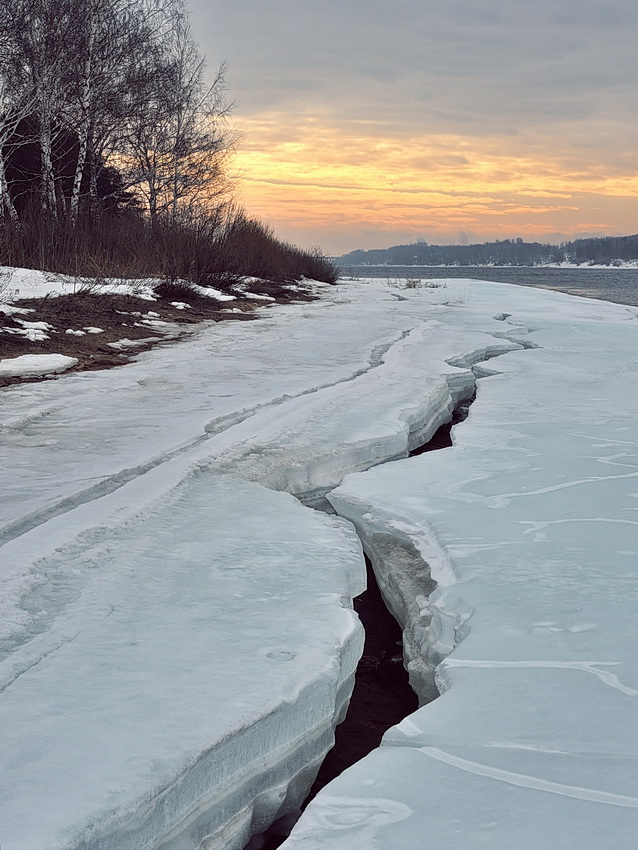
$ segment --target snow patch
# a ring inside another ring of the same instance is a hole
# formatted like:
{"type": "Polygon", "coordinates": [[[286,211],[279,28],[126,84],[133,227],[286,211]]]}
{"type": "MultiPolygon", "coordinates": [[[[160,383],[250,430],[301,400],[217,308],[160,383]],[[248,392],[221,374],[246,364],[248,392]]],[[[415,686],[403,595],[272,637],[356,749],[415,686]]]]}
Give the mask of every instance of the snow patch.
{"type": "Polygon", "coordinates": [[[43,355],[24,355],[17,357],[0,360],[0,377],[36,376],[57,373],[65,371],[80,362],[75,358],[57,354],[45,354],[43,355]]]}

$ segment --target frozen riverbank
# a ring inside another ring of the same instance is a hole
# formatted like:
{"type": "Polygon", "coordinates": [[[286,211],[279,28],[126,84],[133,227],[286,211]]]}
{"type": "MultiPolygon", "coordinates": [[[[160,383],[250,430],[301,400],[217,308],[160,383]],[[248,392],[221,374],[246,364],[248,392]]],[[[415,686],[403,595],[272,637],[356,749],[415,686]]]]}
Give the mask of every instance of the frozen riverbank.
{"type": "Polygon", "coordinates": [[[482,380],[468,420],[456,429],[453,448],[353,475],[328,496],[339,513],[353,521],[370,554],[388,602],[403,624],[412,682],[429,699],[436,685],[443,695],[386,733],[382,747],[344,773],[314,800],[284,848],[366,848],[418,850],[425,834],[432,846],[474,848],[633,848],[638,827],[638,759],[633,732],[638,711],[636,601],[638,434],[635,392],[637,323],[636,310],[565,299],[527,299],[510,292],[502,320],[538,347],[510,354],[493,363],[495,374],[482,380]],[[429,598],[417,592],[431,574],[438,586],[429,598]]]}
{"type": "MultiPolygon", "coordinates": [[[[71,846],[138,850],[143,847],[198,847],[202,836],[215,835],[218,847],[241,847],[255,830],[297,806],[332,739],[333,727],[345,711],[364,637],[351,603],[366,582],[357,539],[340,521],[306,511],[293,499],[238,480],[199,473],[170,490],[159,489],[145,511],[120,508],[129,518],[92,527],[36,562],[39,574],[16,613],[23,619],[0,666],[3,800],[1,825],[2,847],[24,850],[71,846]]],[[[5,547],[8,560],[17,546],[5,547]]]]}
{"type": "MultiPolygon", "coordinates": [[[[361,639],[348,601],[356,590],[361,560],[345,524],[308,511],[277,490],[288,490],[310,504],[320,503],[345,475],[406,455],[450,416],[454,403],[473,394],[476,377],[534,357],[543,349],[522,349],[528,338],[545,347],[542,327],[575,328],[566,349],[592,348],[584,329],[635,327],[637,311],[495,284],[450,282],[445,289],[396,292],[380,281],[331,288],[319,302],[264,311],[258,323],[215,326],[169,349],[156,349],[116,372],[73,375],[53,382],[5,388],[0,436],[2,505],[2,643],[7,686],[0,696],[4,713],[1,773],[11,776],[11,795],[0,802],[3,850],[127,847],[122,836],[135,836],[135,848],[241,848],[248,829],[257,830],[299,802],[346,698],[361,639]],[[87,694],[77,704],[88,706],[85,744],[73,746],[72,692],[87,694]],[[46,766],[66,764],[73,755],[59,790],[66,803],[29,814],[40,799],[53,799],[58,774],[46,766]],[[485,365],[474,365],[499,353],[507,355],[485,365]],[[250,823],[252,801],[258,801],[255,823],[250,823]],[[42,693],[58,694],[59,702],[47,702],[42,693]],[[224,771],[235,765],[232,783],[224,771]]],[[[391,538],[423,528],[402,506],[376,508],[367,490],[362,497],[376,516],[391,517],[391,538]]],[[[535,361],[511,379],[534,397],[535,361]]],[[[415,484],[410,505],[421,523],[422,490],[415,484]]],[[[404,469],[402,486],[409,490],[412,473],[401,462],[377,470],[404,469]]],[[[603,379],[598,409],[609,411],[603,379]]],[[[573,404],[592,404],[585,388],[573,404]]]]}

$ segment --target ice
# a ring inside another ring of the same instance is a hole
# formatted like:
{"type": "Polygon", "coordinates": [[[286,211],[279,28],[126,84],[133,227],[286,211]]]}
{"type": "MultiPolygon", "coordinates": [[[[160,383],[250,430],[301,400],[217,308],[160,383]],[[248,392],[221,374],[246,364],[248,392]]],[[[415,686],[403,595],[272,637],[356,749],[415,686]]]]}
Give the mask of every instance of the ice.
{"type": "MultiPolygon", "coordinates": [[[[636,310],[539,291],[463,280],[448,282],[445,290],[407,290],[399,302],[381,281],[325,288],[320,301],[262,309],[258,322],[209,325],[183,342],[147,352],[118,370],[80,374],[1,390],[0,640],[4,690],[0,695],[1,774],[8,779],[0,807],[2,850],[160,850],[233,850],[301,800],[346,703],[362,639],[349,600],[361,590],[361,555],[348,523],[308,510],[281,489],[312,505],[333,504],[354,521],[376,559],[380,582],[396,615],[405,618],[412,679],[421,688],[433,687],[436,665],[445,694],[388,734],[386,745],[328,791],[350,846],[408,847],[415,819],[438,813],[442,821],[420,834],[441,835],[440,846],[472,846],[464,813],[489,809],[493,846],[516,846],[516,824],[531,822],[529,794],[544,797],[546,846],[553,846],[552,813],[565,798],[578,816],[597,807],[619,812],[614,838],[626,824],[635,757],[627,747],[637,684],[632,618],[635,497],[633,378],[636,310]],[[453,450],[403,461],[489,373],[453,450]],[[461,798],[490,782],[484,797],[444,811],[438,800],[461,798]],[[501,816],[513,792],[522,805],[506,828],[501,816]],[[380,777],[369,764],[392,761],[394,775],[380,777]],[[402,791],[403,763],[411,789],[402,791]],[[444,838],[453,820],[459,832],[444,838]]],[[[321,794],[293,835],[315,843],[325,837],[309,824],[324,804],[321,794]]],[[[591,816],[573,831],[596,835],[591,816]]]]}
{"type": "Polygon", "coordinates": [[[281,846],[288,850],[341,850],[421,850],[425,847],[510,850],[526,847],[565,850],[577,848],[633,848],[635,843],[638,797],[626,795],[627,788],[635,786],[635,764],[618,757],[594,757],[498,750],[463,750],[460,758],[452,745],[445,754],[433,748],[401,748],[382,746],[335,780],[310,804],[289,839],[281,846]],[[608,787],[618,790],[601,793],[570,785],[575,768],[593,790],[600,786],[599,771],[610,778],[608,787]]]}
{"type": "Polygon", "coordinates": [[[159,348],[141,355],[136,363],[114,371],[70,376],[53,389],[45,385],[7,388],[0,417],[0,456],[11,460],[0,467],[0,491],[6,495],[0,510],[0,541],[56,512],[110,490],[183,452],[222,471],[236,472],[317,501],[347,473],[405,454],[409,447],[427,438],[449,415],[455,400],[472,393],[474,379],[470,369],[447,365],[444,360],[462,350],[477,361],[490,352],[505,351],[516,345],[478,332],[457,331],[426,315],[431,306],[423,299],[420,310],[400,309],[383,290],[361,286],[357,292],[331,290],[325,301],[271,310],[256,323],[219,323],[175,347],[159,348]]]}
{"type": "MultiPolygon", "coordinates": [[[[301,802],[345,708],[362,639],[349,600],[363,589],[361,554],[344,522],[308,511],[290,497],[263,489],[276,463],[288,470],[282,488],[299,475],[299,490],[334,486],[345,471],[406,453],[410,438],[432,431],[449,414],[455,397],[471,391],[472,373],[436,359],[435,366],[417,362],[424,320],[404,313],[374,316],[378,303],[371,304],[366,324],[345,291],[332,290],[324,302],[275,310],[257,323],[209,327],[183,344],[150,352],[117,371],[74,375],[55,384],[13,386],[2,391],[3,507],[0,638],[3,652],[0,721],[5,792],[0,811],[3,849],[188,847],[235,848],[301,802]],[[405,370],[411,394],[433,379],[425,401],[402,394],[400,380],[405,370]],[[344,339],[334,346],[335,321],[344,339]],[[379,390],[393,403],[386,412],[379,390]]],[[[432,332],[433,352],[440,358],[458,346],[432,332]]],[[[471,334],[467,346],[479,353],[495,341],[471,334]]]]}
{"type": "Polygon", "coordinates": [[[91,530],[34,564],[30,588],[21,598],[22,621],[2,641],[0,720],[3,740],[0,761],[4,790],[0,807],[2,846],[8,850],[52,850],[59,847],[106,848],[185,847],[198,847],[201,836],[220,834],[207,847],[243,847],[253,830],[300,804],[347,700],[362,642],[361,629],[349,600],[363,589],[364,578],[358,540],[342,521],[305,510],[293,498],[239,480],[202,472],[167,490],[157,484],[155,503],[138,515],[91,530]]]}
{"type": "Polygon", "coordinates": [[[434,674],[442,695],[387,732],[381,748],[341,775],[311,804],[284,848],[422,848],[425,835],[432,846],[474,848],[633,848],[638,827],[638,750],[635,739],[638,699],[636,628],[638,529],[638,401],[632,389],[637,371],[635,310],[579,300],[547,299],[493,298],[490,286],[472,287],[472,324],[490,315],[512,326],[498,336],[520,340],[526,331],[537,347],[494,360],[495,375],[482,379],[468,420],[454,429],[454,447],[350,476],[328,497],[339,513],[352,519],[370,553],[390,607],[403,622],[412,682],[425,698],[433,696],[434,674]],[[430,597],[415,598],[415,584],[428,582],[429,569],[438,586],[430,597]],[[370,817],[370,812],[403,804],[402,817],[370,817]],[[396,550],[420,554],[420,575],[410,558],[396,556],[396,550]]]}

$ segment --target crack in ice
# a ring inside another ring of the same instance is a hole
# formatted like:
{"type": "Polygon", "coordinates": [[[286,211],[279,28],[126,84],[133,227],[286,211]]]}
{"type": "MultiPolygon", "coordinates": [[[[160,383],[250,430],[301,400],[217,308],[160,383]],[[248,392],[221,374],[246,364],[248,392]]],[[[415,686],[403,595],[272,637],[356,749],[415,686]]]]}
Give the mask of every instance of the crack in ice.
{"type": "Polygon", "coordinates": [[[433,747],[419,747],[418,751],[426,756],[443,763],[470,773],[524,788],[546,792],[581,800],[628,808],[638,808],[638,798],[592,789],[560,783],[525,774],[518,773],[494,767],[459,757],[433,747]]]}
{"type": "MultiPolygon", "coordinates": [[[[638,521],[614,518],[596,517],[590,518],[569,518],[557,520],[545,521],[525,521],[521,520],[515,521],[519,524],[531,526],[523,532],[523,534],[538,533],[549,526],[574,523],[585,523],[587,524],[596,522],[616,524],[634,525],[638,525],[638,521]]],[[[539,534],[534,542],[540,542],[546,539],[545,535],[539,534]]]]}
{"type": "Polygon", "coordinates": [[[585,478],[553,485],[533,490],[518,492],[512,492],[488,496],[476,493],[463,492],[461,488],[472,481],[484,479],[489,476],[478,476],[470,482],[462,482],[458,485],[449,487],[448,492],[453,496],[469,502],[482,502],[492,508],[506,508],[512,499],[545,494],[587,484],[634,478],[638,477],[638,472],[607,476],[592,476],[585,478]]]}
{"type": "Polygon", "coordinates": [[[10,523],[0,530],[0,547],[41,525],[78,507],[111,494],[131,482],[167,462],[199,446],[220,434],[262,412],[294,400],[353,381],[382,366],[384,356],[396,345],[408,337],[416,328],[410,328],[402,331],[397,338],[373,348],[368,356],[367,365],[338,380],[311,387],[294,394],[284,394],[268,401],[215,419],[204,426],[204,433],[173,449],[166,451],[142,464],[123,469],[98,481],[94,484],[54,503],[48,507],[37,510],[10,523]]]}
{"type": "Polygon", "coordinates": [[[512,669],[516,668],[533,669],[555,669],[578,670],[595,675],[606,685],[632,697],[638,697],[638,691],[628,686],[624,685],[616,675],[606,670],[600,670],[599,667],[605,667],[620,666],[621,662],[606,662],[600,661],[582,662],[560,661],[504,661],[482,660],[467,660],[448,658],[441,663],[441,668],[444,670],[450,667],[459,667],[489,669],[512,669]]]}

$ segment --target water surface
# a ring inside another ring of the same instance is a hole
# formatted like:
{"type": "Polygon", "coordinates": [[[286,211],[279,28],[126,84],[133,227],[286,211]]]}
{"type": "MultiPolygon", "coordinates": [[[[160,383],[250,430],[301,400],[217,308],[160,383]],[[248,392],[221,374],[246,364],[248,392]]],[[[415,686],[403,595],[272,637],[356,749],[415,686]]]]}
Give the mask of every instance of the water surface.
{"type": "Polygon", "coordinates": [[[493,281],[560,291],[579,296],[638,306],[638,268],[629,267],[613,268],[587,268],[507,267],[473,266],[454,267],[424,266],[371,266],[348,266],[342,268],[342,278],[355,277],[386,278],[391,281],[409,278],[433,279],[466,278],[493,281]]]}

